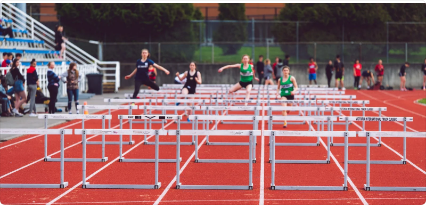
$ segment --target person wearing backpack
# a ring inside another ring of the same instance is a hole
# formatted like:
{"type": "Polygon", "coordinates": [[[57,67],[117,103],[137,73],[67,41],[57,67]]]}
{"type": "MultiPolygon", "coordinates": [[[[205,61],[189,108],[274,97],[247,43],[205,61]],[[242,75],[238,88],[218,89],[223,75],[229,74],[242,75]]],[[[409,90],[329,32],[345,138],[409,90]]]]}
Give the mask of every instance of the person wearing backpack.
{"type": "Polygon", "coordinates": [[[11,111],[16,114],[14,115],[17,116],[22,117],[23,115],[18,111],[22,104],[26,102],[26,95],[24,90],[24,86],[25,80],[24,78],[20,72],[18,66],[19,68],[20,63],[19,59],[15,59],[12,64],[12,66],[7,75],[11,74],[13,78],[14,81],[13,88],[15,95],[15,108],[11,111]]]}

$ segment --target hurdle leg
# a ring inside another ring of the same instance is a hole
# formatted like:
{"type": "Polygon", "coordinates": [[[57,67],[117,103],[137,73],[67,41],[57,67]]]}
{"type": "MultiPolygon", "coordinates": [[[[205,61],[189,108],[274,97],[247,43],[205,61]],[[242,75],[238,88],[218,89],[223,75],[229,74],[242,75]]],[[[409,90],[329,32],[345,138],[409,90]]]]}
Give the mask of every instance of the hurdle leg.
{"type": "Polygon", "coordinates": [[[253,172],[253,151],[254,141],[253,143],[254,137],[252,131],[250,132],[249,141],[249,190],[252,190],[253,188],[252,178],[253,172]]]}
{"type": "Polygon", "coordinates": [[[87,131],[83,130],[82,139],[82,170],[82,188],[86,188],[86,132],[87,131]]]}
{"type": "Polygon", "coordinates": [[[68,184],[68,182],[65,186],[64,179],[64,160],[65,162],[64,157],[64,130],[61,130],[61,151],[60,168],[60,188],[65,188],[68,184]]]}
{"type": "MultiPolygon", "coordinates": [[[[343,187],[346,192],[348,189],[347,185],[348,171],[348,134],[346,131],[344,139],[345,140],[344,144],[345,142],[344,149],[344,182],[343,187]]],[[[347,119],[346,121],[348,122],[347,119]]]]}
{"type": "Polygon", "coordinates": [[[366,139],[366,146],[367,144],[366,150],[367,154],[366,152],[366,184],[364,186],[364,190],[369,191],[370,189],[370,136],[369,132],[367,132],[366,139]]]}
{"type": "MultiPolygon", "coordinates": [[[[403,161],[402,159],[404,165],[405,163],[406,165],[406,139],[407,139],[404,135],[403,140],[403,161]]],[[[406,132],[406,118],[404,118],[404,132],[406,132]]]]}
{"type": "MultiPolygon", "coordinates": [[[[379,137],[378,144],[379,148],[381,145],[381,135],[379,137]]],[[[379,123],[379,131],[381,131],[381,121],[377,122],[379,123]]],[[[379,117],[381,117],[381,108],[379,108],[379,117]]]]}
{"type": "MultiPolygon", "coordinates": [[[[198,162],[199,158],[198,157],[198,135],[195,135],[195,162],[198,162]]],[[[198,127],[198,120],[196,116],[194,122],[196,126],[194,127],[193,125],[193,129],[196,130],[197,130],[198,127]],[[195,123],[196,121],[197,123],[195,123]]],[[[206,137],[208,137],[207,135],[206,137]]]]}
{"type": "Polygon", "coordinates": [[[275,132],[273,131],[270,136],[271,140],[270,148],[271,152],[271,184],[271,189],[274,190],[275,190],[275,132]]]}
{"type": "MultiPolygon", "coordinates": [[[[159,189],[161,187],[161,183],[158,182],[158,175],[159,169],[158,171],[159,159],[159,134],[158,130],[156,130],[155,139],[155,180],[154,189],[159,189]]],[[[179,162],[179,159],[178,160],[179,162]]]]}
{"type": "MultiPolygon", "coordinates": [[[[144,144],[147,144],[147,136],[145,133],[144,138],[144,144]]],[[[144,129],[148,128],[147,127],[147,121],[145,118],[144,123],[144,129]]],[[[145,105],[144,108],[144,115],[148,114],[146,112],[147,109],[145,105]]]]}
{"type": "MultiPolygon", "coordinates": [[[[129,129],[132,129],[132,119],[130,119],[128,120],[129,124],[129,129]]],[[[129,144],[133,144],[132,141],[132,135],[129,135],[129,144]]],[[[132,108],[130,107],[129,111],[129,115],[132,115],[132,108]]]]}
{"type": "MultiPolygon", "coordinates": [[[[119,145],[120,143],[119,150],[119,160],[121,163],[123,158],[122,155],[122,136],[120,133],[119,138],[119,145]]],[[[122,124],[122,117],[120,117],[120,129],[123,129],[122,124]]]]}
{"type": "MultiPolygon", "coordinates": [[[[47,161],[48,158],[47,153],[47,148],[48,144],[47,139],[47,134],[45,134],[44,137],[44,161],[47,161]]],[[[48,121],[47,116],[45,116],[45,129],[48,129],[47,124],[48,124],[47,119],[48,121]]]]}
{"type": "Polygon", "coordinates": [[[178,130],[176,132],[176,139],[177,143],[176,150],[176,189],[179,189],[180,187],[180,130],[178,127],[178,130]]]}
{"type": "MultiPolygon", "coordinates": [[[[104,162],[105,158],[105,134],[102,134],[102,159],[104,162]]],[[[102,129],[105,129],[105,119],[104,117],[106,116],[103,116],[102,123],[102,129]]]]}

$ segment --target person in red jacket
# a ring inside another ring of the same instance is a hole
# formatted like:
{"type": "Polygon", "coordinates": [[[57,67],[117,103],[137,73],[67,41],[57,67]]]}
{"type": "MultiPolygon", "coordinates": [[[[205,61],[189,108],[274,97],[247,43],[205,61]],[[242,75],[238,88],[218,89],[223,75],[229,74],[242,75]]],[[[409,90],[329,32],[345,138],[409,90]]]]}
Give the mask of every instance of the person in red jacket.
{"type": "Polygon", "coordinates": [[[384,72],[384,66],[382,64],[382,60],[379,60],[377,65],[375,67],[375,71],[377,75],[377,80],[380,84],[381,87],[382,83],[384,72]]]}
{"type": "Polygon", "coordinates": [[[357,58],[354,65],[353,65],[354,81],[354,87],[355,91],[357,89],[361,89],[360,81],[362,66],[357,58]]]}

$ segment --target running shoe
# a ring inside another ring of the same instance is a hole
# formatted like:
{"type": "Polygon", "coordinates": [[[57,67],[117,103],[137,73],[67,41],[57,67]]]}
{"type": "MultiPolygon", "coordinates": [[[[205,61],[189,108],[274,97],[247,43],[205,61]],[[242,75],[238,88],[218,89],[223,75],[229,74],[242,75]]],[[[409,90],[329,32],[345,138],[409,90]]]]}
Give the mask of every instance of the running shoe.
{"type": "Polygon", "coordinates": [[[283,128],[287,128],[287,123],[288,122],[284,121],[283,128]]]}
{"type": "Polygon", "coordinates": [[[176,106],[179,106],[180,104],[181,103],[176,103],[176,106]]]}
{"type": "Polygon", "coordinates": [[[69,111],[69,114],[72,114],[72,111],[69,111]]]}
{"type": "Polygon", "coordinates": [[[191,122],[189,118],[187,118],[187,122],[191,122]]]}
{"type": "Polygon", "coordinates": [[[37,114],[33,113],[30,113],[29,116],[32,117],[37,117],[37,114]]]}
{"type": "Polygon", "coordinates": [[[79,114],[79,110],[76,110],[76,114],[79,114]]]}

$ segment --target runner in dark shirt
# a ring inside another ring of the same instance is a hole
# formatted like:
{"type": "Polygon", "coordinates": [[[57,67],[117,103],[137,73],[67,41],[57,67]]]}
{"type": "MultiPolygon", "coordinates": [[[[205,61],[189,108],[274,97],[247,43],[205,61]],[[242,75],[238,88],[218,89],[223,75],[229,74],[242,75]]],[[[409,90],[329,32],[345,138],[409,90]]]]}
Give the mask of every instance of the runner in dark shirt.
{"type": "Polygon", "coordinates": [[[325,68],[326,70],[326,74],[328,85],[329,88],[330,86],[331,80],[333,73],[333,64],[332,60],[329,60],[329,61],[325,68]]]}
{"type": "Polygon", "coordinates": [[[399,74],[401,82],[400,85],[400,90],[403,91],[407,91],[406,86],[405,88],[406,80],[406,68],[410,67],[408,62],[405,62],[405,64],[401,66],[399,74]]]}
{"type": "Polygon", "coordinates": [[[259,85],[262,85],[262,81],[264,77],[264,70],[263,55],[260,55],[259,58],[258,62],[256,64],[256,70],[259,77],[258,76],[259,80],[259,85]]]}
{"type": "Polygon", "coordinates": [[[336,61],[334,62],[335,78],[335,87],[338,87],[340,89],[344,87],[344,64],[341,62],[340,57],[338,54],[336,57],[336,61]],[[340,85],[339,87],[339,83],[340,81],[340,85]]]}

